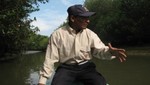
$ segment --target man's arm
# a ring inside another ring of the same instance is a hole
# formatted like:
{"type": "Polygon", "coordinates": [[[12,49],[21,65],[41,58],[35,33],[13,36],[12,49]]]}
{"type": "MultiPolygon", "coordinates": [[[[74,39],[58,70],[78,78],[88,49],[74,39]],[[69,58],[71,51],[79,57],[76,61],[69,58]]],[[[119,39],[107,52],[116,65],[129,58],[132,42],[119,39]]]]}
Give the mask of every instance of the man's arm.
{"type": "Polygon", "coordinates": [[[53,75],[54,69],[54,63],[59,61],[58,48],[56,40],[57,39],[55,35],[53,33],[50,38],[49,43],[47,47],[45,59],[42,69],[40,70],[40,74],[39,85],[43,85],[46,84],[47,79],[50,77],[51,77],[52,73],[53,75]]]}

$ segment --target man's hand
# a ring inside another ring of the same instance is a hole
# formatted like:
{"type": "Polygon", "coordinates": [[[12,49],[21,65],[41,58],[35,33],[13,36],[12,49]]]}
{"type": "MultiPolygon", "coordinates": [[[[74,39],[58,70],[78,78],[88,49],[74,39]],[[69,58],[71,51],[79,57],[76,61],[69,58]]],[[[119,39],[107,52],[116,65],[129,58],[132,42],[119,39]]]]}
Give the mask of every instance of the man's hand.
{"type": "Polygon", "coordinates": [[[126,57],[127,57],[124,49],[116,48],[112,47],[110,43],[108,43],[108,48],[109,46],[110,51],[114,57],[115,55],[117,59],[118,57],[120,61],[121,62],[122,62],[126,61],[126,57]]]}
{"type": "Polygon", "coordinates": [[[46,85],[44,84],[38,83],[38,85],[46,85]]]}

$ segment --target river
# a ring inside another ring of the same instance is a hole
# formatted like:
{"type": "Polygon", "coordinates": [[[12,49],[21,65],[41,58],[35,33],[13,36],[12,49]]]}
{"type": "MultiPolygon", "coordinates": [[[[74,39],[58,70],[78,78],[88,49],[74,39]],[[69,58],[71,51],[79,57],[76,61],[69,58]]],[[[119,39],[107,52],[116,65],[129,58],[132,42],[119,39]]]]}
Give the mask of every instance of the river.
{"type": "MultiPolygon", "coordinates": [[[[127,61],[123,63],[121,63],[116,59],[109,61],[100,60],[96,59],[93,59],[97,66],[97,70],[104,76],[109,84],[110,85],[150,85],[150,80],[149,82],[150,76],[150,55],[128,55],[127,61]]],[[[38,74],[44,60],[44,57],[45,53],[41,52],[32,54],[29,54],[23,55],[23,56],[16,59],[5,62],[0,62],[0,84],[3,85],[37,85],[38,80],[39,76],[38,74]]],[[[48,85],[51,81],[50,79],[47,84],[48,85]]]]}

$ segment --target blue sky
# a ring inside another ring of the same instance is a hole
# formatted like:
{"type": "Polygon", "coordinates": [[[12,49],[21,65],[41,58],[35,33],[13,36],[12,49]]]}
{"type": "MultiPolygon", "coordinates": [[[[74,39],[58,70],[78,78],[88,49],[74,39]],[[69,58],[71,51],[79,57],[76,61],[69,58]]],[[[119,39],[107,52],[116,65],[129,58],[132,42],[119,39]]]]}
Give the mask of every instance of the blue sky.
{"type": "Polygon", "coordinates": [[[37,20],[33,22],[32,21],[32,25],[39,27],[40,31],[40,32],[37,33],[39,34],[49,36],[50,36],[50,34],[64,22],[66,21],[67,17],[67,8],[72,5],[77,4],[84,4],[84,1],[86,0],[49,0],[49,2],[45,4],[40,4],[40,11],[35,12],[31,14],[30,15],[31,18],[36,17],[37,20]]]}

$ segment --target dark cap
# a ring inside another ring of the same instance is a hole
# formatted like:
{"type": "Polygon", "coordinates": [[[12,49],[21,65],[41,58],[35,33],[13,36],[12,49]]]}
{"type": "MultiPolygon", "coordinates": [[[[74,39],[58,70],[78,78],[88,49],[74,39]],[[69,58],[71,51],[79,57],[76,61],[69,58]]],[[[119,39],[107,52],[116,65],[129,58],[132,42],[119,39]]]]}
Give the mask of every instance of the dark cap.
{"type": "Polygon", "coordinates": [[[68,14],[71,15],[78,16],[87,17],[91,16],[95,14],[95,12],[89,12],[89,10],[85,7],[81,5],[72,5],[74,6],[70,6],[67,10],[68,14]]]}

